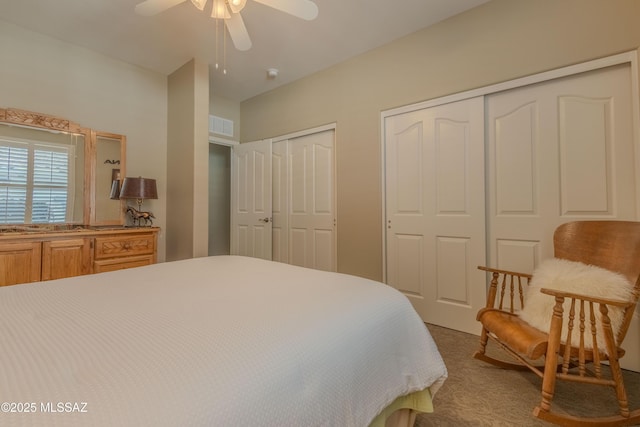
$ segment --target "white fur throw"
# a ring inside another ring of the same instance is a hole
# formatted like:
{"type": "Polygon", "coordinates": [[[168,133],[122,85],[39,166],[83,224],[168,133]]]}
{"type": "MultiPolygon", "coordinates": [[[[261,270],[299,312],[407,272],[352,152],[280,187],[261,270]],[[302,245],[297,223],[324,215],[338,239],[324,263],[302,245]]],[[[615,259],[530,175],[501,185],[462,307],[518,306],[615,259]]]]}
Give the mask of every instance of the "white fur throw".
{"type": "MultiPolygon", "coordinates": [[[[555,297],[539,292],[541,288],[554,289],[596,297],[627,301],[632,300],[633,285],[621,274],[591,265],[555,258],[544,261],[533,273],[531,281],[525,297],[525,306],[519,315],[523,320],[538,329],[548,333],[555,303],[555,297]]],[[[623,320],[623,312],[620,307],[609,306],[608,314],[615,338],[623,320]]],[[[594,304],[597,331],[596,336],[598,347],[601,351],[605,351],[606,347],[601,322],[601,316],[598,304],[594,304]]],[[[588,304],[585,303],[585,348],[593,348],[588,304]]],[[[579,314],[579,304],[576,300],[574,327],[571,340],[572,345],[578,345],[580,341],[579,314]]],[[[566,336],[571,299],[565,299],[563,317],[562,342],[566,342],[566,336]]]]}

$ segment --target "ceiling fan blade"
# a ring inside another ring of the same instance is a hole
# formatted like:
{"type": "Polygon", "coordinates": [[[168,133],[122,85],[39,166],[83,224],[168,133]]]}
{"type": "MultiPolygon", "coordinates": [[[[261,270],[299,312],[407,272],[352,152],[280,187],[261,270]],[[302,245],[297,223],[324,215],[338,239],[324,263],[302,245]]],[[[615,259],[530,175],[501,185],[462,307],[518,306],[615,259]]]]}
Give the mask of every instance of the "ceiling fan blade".
{"type": "Polygon", "coordinates": [[[201,11],[205,9],[204,8],[207,2],[207,0],[191,0],[191,1],[196,8],[201,11]]]}
{"type": "Polygon", "coordinates": [[[241,15],[240,13],[232,13],[230,17],[224,21],[236,49],[241,51],[245,51],[251,48],[252,44],[251,40],[241,15]]]}
{"type": "Polygon", "coordinates": [[[140,3],[135,6],[135,12],[143,16],[151,16],[159,13],[187,0],[147,0],[140,3]]]}
{"type": "Polygon", "coordinates": [[[257,2],[281,11],[306,20],[314,20],[318,15],[318,8],[316,4],[309,0],[254,0],[257,2]]]}

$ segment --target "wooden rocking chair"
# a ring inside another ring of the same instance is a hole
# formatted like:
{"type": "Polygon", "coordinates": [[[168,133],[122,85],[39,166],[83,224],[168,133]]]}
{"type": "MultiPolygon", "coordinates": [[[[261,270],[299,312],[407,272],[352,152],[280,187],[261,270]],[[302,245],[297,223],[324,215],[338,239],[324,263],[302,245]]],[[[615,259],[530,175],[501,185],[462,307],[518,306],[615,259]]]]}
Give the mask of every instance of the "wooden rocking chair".
{"type": "Polygon", "coordinates": [[[640,294],[640,222],[614,221],[580,221],[560,225],[554,233],[554,257],[596,266],[623,274],[634,286],[631,301],[589,297],[579,294],[546,289],[539,291],[555,299],[549,332],[542,332],[523,321],[515,312],[515,306],[525,304],[524,293],[532,275],[484,267],[479,268],[492,274],[487,307],[479,311],[477,318],[482,324],[480,347],[473,357],[507,369],[529,369],[542,378],[542,400],[533,412],[534,416],[554,424],[570,426],[624,426],[640,424],[640,409],[630,411],[619,360],[625,353],[621,346],[631,322],[640,294]],[[618,414],[600,417],[581,417],[560,412],[551,407],[557,379],[608,386],[614,388],[619,407],[618,414]],[[516,359],[517,363],[501,361],[486,354],[488,339],[496,342],[501,348],[516,359]],[[612,307],[620,307],[624,316],[618,332],[614,334],[608,314],[612,307]],[[606,349],[600,348],[596,342],[596,331],[604,334],[606,349]],[[544,366],[534,366],[535,361],[544,356],[544,366]],[[566,298],[571,308],[568,313],[562,307],[566,298]],[[594,309],[600,312],[599,322],[593,317],[594,309]],[[577,340],[571,338],[578,330],[581,338],[577,340]],[[606,360],[610,369],[602,366],[606,360]],[[590,348],[585,342],[593,343],[590,348]],[[568,331],[563,331],[563,323],[568,331]]]}

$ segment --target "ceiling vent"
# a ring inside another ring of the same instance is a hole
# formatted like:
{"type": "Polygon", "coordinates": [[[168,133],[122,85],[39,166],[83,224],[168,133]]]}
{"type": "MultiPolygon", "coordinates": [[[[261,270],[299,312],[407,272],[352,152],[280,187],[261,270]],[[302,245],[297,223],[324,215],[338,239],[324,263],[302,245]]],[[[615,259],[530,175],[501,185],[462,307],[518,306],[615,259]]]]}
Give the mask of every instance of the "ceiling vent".
{"type": "Polygon", "coordinates": [[[234,123],[232,120],[225,119],[214,115],[209,115],[209,132],[226,136],[233,137],[234,123]]]}

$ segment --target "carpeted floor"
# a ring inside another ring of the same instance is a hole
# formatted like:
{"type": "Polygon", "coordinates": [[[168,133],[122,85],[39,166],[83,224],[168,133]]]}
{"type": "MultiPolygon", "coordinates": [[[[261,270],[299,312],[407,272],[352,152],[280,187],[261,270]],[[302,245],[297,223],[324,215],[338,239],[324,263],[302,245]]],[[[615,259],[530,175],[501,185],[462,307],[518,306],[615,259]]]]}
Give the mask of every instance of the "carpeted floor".
{"type": "MultiPolygon", "coordinates": [[[[432,325],[428,326],[448,368],[449,377],[434,398],[434,413],[418,415],[416,427],[446,426],[457,427],[478,427],[491,426],[503,427],[547,426],[551,425],[532,416],[533,409],[539,403],[541,380],[534,373],[527,371],[520,372],[503,370],[471,357],[477,348],[479,338],[476,336],[432,325]]],[[[606,388],[602,386],[588,386],[560,381],[557,384],[554,402],[560,409],[569,413],[580,412],[594,416],[603,413],[610,414],[618,409],[613,389],[606,388]]],[[[640,408],[640,373],[625,371],[624,378],[631,409],[640,408]]],[[[494,354],[500,354],[501,350],[496,349],[494,354]]]]}

